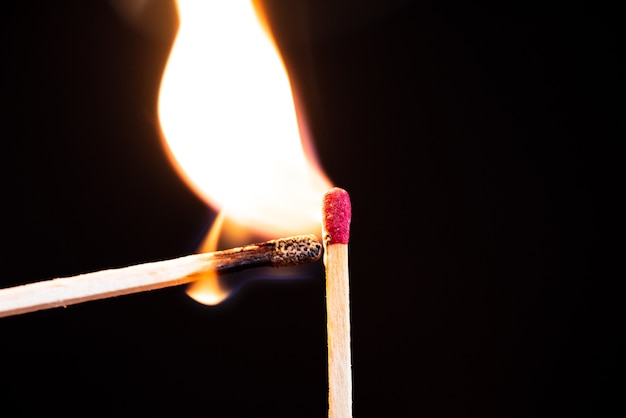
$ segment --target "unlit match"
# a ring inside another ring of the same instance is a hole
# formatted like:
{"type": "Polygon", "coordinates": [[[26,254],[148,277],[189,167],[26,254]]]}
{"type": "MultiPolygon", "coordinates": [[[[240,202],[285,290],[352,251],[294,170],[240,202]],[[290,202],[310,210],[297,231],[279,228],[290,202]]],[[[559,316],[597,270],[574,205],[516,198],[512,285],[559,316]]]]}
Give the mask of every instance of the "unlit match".
{"type": "Polygon", "coordinates": [[[66,306],[89,301],[152,290],[189,283],[209,272],[224,272],[262,266],[285,267],[309,263],[319,260],[322,254],[322,245],[313,234],[278,239],[220,251],[190,255],[178,258],[89,273],[71,277],[53,279],[4,289],[0,289],[0,317],[15,315],[46,309],[66,306]]]}
{"type": "Polygon", "coordinates": [[[352,418],[352,377],[351,354],[350,318],[349,272],[348,263],[348,245],[352,212],[350,199],[348,194],[345,190],[336,187],[331,189],[324,195],[323,204],[323,228],[322,233],[325,252],[324,261],[326,272],[327,337],[328,341],[328,376],[329,394],[328,401],[329,405],[328,416],[332,418],[352,418]]]}

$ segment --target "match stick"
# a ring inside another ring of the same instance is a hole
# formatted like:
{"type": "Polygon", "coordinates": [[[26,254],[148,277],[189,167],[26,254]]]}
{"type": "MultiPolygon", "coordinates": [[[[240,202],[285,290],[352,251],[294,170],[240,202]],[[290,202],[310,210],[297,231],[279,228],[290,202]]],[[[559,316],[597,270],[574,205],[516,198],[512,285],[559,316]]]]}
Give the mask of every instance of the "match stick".
{"type": "Polygon", "coordinates": [[[326,272],[327,336],[328,340],[329,418],[352,418],[352,388],[350,318],[349,280],[348,257],[348,246],[351,217],[351,202],[348,194],[344,189],[333,187],[324,195],[323,204],[323,231],[324,261],[326,272]]]}
{"type": "Polygon", "coordinates": [[[192,282],[208,272],[224,272],[259,266],[283,267],[309,263],[320,259],[322,252],[322,245],[315,235],[303,235],[278,239],[236,248],[207,253],[195,254],[173,259],[135,265],[127,267],[99,271],[71,277],[54,279],[22,285],[10,288],[0,289],[0,317],[10,316],[89,301],[174,286],[192,282]]]}

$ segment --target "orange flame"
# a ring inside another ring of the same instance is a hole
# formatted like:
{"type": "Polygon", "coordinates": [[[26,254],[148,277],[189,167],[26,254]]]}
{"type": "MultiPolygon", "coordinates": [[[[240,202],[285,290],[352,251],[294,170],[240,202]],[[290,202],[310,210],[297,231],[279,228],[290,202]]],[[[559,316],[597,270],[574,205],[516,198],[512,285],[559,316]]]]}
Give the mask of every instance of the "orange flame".
{"type": "MultiPolygon", "coordinates": [[[[320,202],[331,184],[324,174],[320,171],[313,155],[307,155],[301,134],[288,75],[276,46],[260,21],[251,0],[198,1],[190,0],[177,0],[180,27],[164,73],[159,99],[159,116],[165,144],[172,161],[193,189],[220,213],[201,250],[210,251],[216,250],[221,232],[235,234],[235,225],[247,232],[270,238],[307,233],[320,234],[321,217],[320,202]]],[[[229,292],[219,288],[216,277],[196,281],[188,290],[189,295],[204,304],[217,304],[227,296],[229,292]]]]}

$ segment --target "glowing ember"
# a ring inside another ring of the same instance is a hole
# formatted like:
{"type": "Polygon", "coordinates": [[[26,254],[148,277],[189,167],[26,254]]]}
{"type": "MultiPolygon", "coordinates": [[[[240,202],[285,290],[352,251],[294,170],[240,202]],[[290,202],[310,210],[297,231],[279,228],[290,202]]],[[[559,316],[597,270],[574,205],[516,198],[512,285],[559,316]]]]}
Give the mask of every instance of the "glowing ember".
{"type": "MultiPolygon", "coordinates": [[[[255,233],[273,238],[297,234],[314,233],[319,236],[321,226],[320,202],[331,184],[317,166],[313,156],[305,154],[301,138],[288,76],[274,43],[263,27],[250,0],[197,1],[193,0],[178,0],[180,27],[164,75],[159,96],[159,115],[162,129],[172,161],[198,194],[220,212],[219,222],[215,224],[203,250],[214,250],[225,218],[255,233]]],[[[209,304],[219,303],[228,293],[220,290],[214,278],[200,281],[187,292],[197,300],[209,304]],[[200,289],[211,288],[203,295],[200,289]]]]}

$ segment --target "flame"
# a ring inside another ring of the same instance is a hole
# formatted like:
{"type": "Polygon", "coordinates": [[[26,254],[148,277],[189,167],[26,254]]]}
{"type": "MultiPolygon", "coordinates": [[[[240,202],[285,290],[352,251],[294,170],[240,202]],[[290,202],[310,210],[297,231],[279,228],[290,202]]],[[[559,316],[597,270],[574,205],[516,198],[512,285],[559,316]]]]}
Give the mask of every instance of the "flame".
{"type": "MultiPolygon", "coordinates": [[[[321,217],[320,202],[331,184],[319,168],[314,155],[303,150],[311,150],[304,128],[302,137],[288,75],[276,45],[261,21],[251,0],[178,0],[179,28],[164,74],[159,95],[159,116],[166,149],[179,172],[198,195],[220,213],[205,241],[203,252],[217,249],[220,233],[238,229],[269,238],[307,233],[320,234],[321,217]]],[[[216,278],[208,278],[197,282],[189,288],[188,295],[205,304],[216,304],[227,296],[228,292],[219,288],[216,278]]]]}

